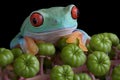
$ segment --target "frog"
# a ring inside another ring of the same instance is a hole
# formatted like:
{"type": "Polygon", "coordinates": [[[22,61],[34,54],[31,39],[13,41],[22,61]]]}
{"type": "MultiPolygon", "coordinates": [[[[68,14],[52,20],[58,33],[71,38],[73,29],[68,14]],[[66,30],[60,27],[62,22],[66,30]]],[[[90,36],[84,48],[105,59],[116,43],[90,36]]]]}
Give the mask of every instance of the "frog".
{"type": "Polygon", "coordinates": [[[71,34],[74,32],[78,31],[79,32],[82,34],[82,40],[81,40],[84,45],[91,37],[83,30],[82,29],[78,29],[78,20],[77,22],[79,15],[79,11],[77,6],[73,4],[69,4],[71,5],[63,6],[57,6],[46,8],[44,8],[32,11],[25,19],[22,24],[20,30],[20,32],[12,39],[10,43],[10,47],[11,49],[19,46],[23,51],[24,52],[28,53],[29,52],[34,53],[32,54],[37,54],[38,50],[36,43],[36,42],[40,41],[49,42],[55,44],[60,38],[60,37],[71,34]]]}

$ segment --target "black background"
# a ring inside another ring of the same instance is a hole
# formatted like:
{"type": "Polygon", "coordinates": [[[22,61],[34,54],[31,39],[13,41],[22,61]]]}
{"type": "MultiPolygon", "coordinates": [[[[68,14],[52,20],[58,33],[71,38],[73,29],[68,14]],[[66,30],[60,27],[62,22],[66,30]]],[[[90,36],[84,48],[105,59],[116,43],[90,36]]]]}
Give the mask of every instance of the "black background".
{"type": "Polygon", "coordinates": [[[9,44],[13,37],[19,32],[21,25],[24,20],[32,11],[43,8],[47,8],[55,6],[66,6],[70,4],[74,4],[78,7],[80,11],[80,15],[78,19],[78,28],[82,29],[87,32],[90,36],[97,33],[106,32],[112,32],[118,35],[118,36],[120,35],[119,30],[119,19],[117,13],[118,15],[119,10],[119,6],[116,4],[119,2],[115,2],[111,1],[107,2],[95,0],[63,0],[65,1],[59,0],[30,0],[26,1],[16,0],[12,2],[11,1],[5,1],[0,3],[1,7],[0,18],[1,22],[0,20],[0,47],[4,47],[9,48],[9,44]]]}

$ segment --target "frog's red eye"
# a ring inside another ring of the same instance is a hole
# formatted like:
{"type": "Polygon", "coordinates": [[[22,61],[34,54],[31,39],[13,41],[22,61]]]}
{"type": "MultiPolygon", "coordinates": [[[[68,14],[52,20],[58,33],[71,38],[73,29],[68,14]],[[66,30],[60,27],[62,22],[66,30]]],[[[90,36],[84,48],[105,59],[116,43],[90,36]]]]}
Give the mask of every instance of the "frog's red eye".
{"type": "Polygon", "coordinates": [[[77,7],[75,6],[73,6],[71,12],[72,17],[73,19],[77,19],[79,16],[79,11],[77,7]]]}
{"type": "Polygon", "coordinates": [[[33,26],[37,27],[41,25],[42,25],[43,21],[43,16],[39,13],[33,13],[30,17],[30,21],[33,26]]]}

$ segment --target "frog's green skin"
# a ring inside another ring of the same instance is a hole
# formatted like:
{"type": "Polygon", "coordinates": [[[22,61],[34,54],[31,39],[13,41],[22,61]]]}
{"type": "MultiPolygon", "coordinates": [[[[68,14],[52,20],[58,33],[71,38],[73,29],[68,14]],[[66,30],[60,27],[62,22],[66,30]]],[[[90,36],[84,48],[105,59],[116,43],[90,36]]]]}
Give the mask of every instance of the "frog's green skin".
{"type": "Polygon", "coordinates": [[[24,36],[28,36],[32,38],[32,39],[43,40],[47,42],[51,42],[54,43],[62,36],[70,34],[74,31],[76,30],[80,30],[80,32],[84,33],[83,34],[83,38],[84,44],[88,38],[89,39],[90,39],[90,35],[89,37],[88,34],[82,30],[78,29],[77,29],[78,23],[77,24],[77,19],[73,19],[71,15],[71,10],[73,6],[76,6],[72,4],[70,5],[69,5],[65,7],[53,7],[45,9],[40,9],[32,12],[24,21],[21,27],[20,31],[13,39],[10,44],[10,48],[12,48],[19,44],[21,45],[25,44],[24,36]],[[44,20],[42,25],[37,27],[35,27],[31,24],[30,20],[30,16],[35,12],[39,13],[43,16],[44,20]]]}

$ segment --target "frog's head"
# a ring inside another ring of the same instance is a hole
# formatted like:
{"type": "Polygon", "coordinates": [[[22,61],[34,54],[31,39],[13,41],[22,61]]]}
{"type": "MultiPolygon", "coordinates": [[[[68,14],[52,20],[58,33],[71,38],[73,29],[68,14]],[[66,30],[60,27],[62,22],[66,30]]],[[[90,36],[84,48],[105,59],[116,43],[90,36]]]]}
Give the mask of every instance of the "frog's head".
{"type": "Polygon", "coordinates": [[[44,33],[63,30],[68,29],[68,30],[71,29],[76,29],[77,27],[77,26],[78,10],[76,6],[74,5],[69,5],[65,7],[53,7],[45,9],[42,9],[34,11],[27,17],[22,25],[21,32],[24,35],[29,32],[30,33],[36,34],[37,32],[37,34],[42,33],[44,33]]]}

